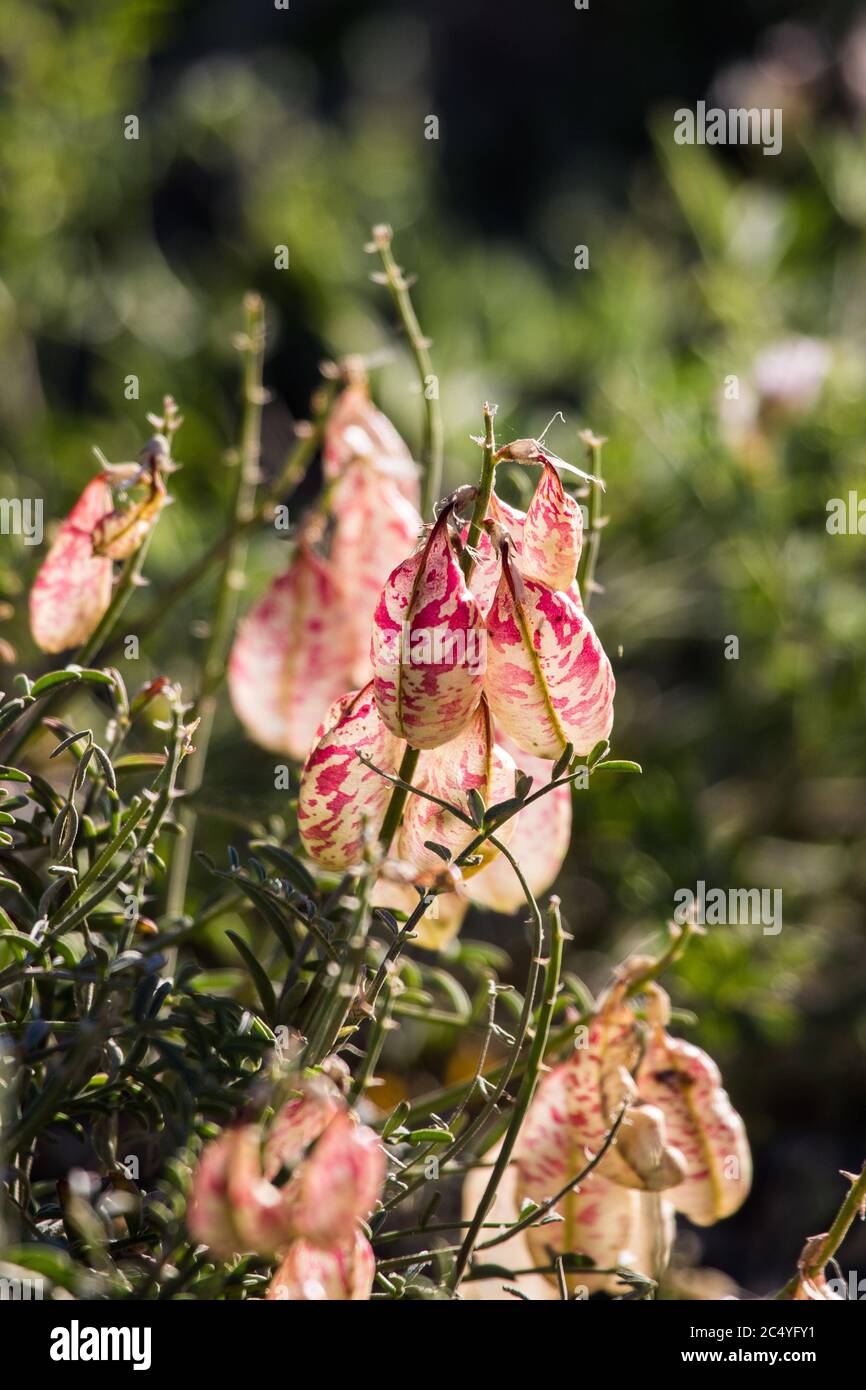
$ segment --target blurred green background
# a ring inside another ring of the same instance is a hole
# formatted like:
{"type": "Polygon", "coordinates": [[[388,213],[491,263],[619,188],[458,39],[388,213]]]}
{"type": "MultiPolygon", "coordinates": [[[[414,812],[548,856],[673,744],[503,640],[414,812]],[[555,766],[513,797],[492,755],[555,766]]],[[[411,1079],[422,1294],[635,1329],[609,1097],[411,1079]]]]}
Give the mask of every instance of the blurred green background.
{"type": "MultiPolygon", "coordinates": [[[[419,276],[415,296],[442,388],[449,486],[473,476],[482,400],[498,401],[500,440],[538,433],[556,409],[567,415],[548,438],[561,456],[579,461],[578,428],[606,434],[607,514],[593,619],[615,664],[619,689],[613,750],[644,765],[640,780],[610,775],[576,798],[574,848],[559,885],[574,941],[568,964],[597,989],[626,950],[652,942],[682,886],[781,888],[783,931],[718,926],[691,950],[672,983],[676,1003],[700,1015],[691,1035],[716,1055],[756,1148],[756,1191],[735,1219],[685,1242],[688,1257],[722,1268],[758,1293],[785,1279],[806,1235],[825,1229],[844,1191],[836,1170],[860,1165],[866,1134],[864,663],[864,536],[827,534],[827,502],[865,488],[864,401],[866,382],[866,12],[846,3],[823,7],[819,26],[809,5],[734,2],[714,17],[685,4],[506,4],[291,1],[290,7],[193,0],[1,0],[0,127],[0,496],[44,497],[48,517],[62,516],[91,472],[94,443],[113,461],[133,458],[166,391],[176,395],[186,419],[175,449],[183,465],[147,561],[155,591],[222,529],[230,482],[223,457],[236,432],[236,332],[244,289],[262,290],[269,313],[264,469],[279,467],[327,355],[383,352],[373,391],[414,445],[421,411],[412,369],[363,246],[374,221],[394,225],[398,259],[419,276]],[[706,97],[720,104],[783,107],[783,153],[676,146],[672,111],[706,97]],[[276,246],[289,247],[289,270],[274,269],[276,246]],[[589,247],[589,269],[574,269],[576,245],[589,247]],[[123,394],[129,374],[140,379],[139,402],[123,394]],[[139,139],[123,138],[128,115],[139,117],[139,139]],[[731,376],[739,379],[739,401],[723,400],[731,376]],[[728,637],[739,638],[739,659],[725,659],[728,637]]],[[[225,704],[199,802],[201,842],[218,857],[247,824],[285,810],[270,756],[250,747],[225,704]]],[[[211,592],[204,584],[122,670],[131,689],[161,671],[192,685],[211,592]]],[[[0,536],[0,685],[17,669],[38,670],[21,602],[42,552],[0,536]]],[[[463,932],[506,945],[520,974],[526,949],[518,922],[472,914],[463,932]]],[[[404,1035],[399,1065],[430,1081],[441,1042],[420,1029],[404,1035]]],[[[273,532],[254,543],[248,592],[258,593],[283,559],[273,532]]],[[[845,1269],[866,1265],[866,1239],[847,1244],[845,1269]]]]}

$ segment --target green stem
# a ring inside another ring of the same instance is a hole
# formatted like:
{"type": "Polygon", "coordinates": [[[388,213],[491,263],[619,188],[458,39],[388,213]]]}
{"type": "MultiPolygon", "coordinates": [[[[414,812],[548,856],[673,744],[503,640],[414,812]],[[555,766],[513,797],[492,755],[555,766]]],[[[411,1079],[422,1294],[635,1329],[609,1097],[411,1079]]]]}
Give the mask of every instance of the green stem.
{"type": "MultiPolygon", "coordinates": [[[[446,1110],[462,1101],[472,1083],[464,1081],[426,1093],[415,1100],[406,1118],[406,1124],[416,1125],[435,1111],[446,1110]]],[[[630,998],[641,992],[646,985],[677,961],[688,943],[695,934],[693,929],[687,925],[673,941],[661,958],[629,986],[627,993],[630,998]]],[[[549,1041],[548,1056],[556,1056],[565,1048],[573,1043],[575,1029],[590,1022],[592,1017],[592,1011],[587,1011],[574,1020],[553,1032],[549,1041]]],[[[483,1079],[489,1083],[498,1083],[506,1065],[501,1063],[484,1074],[483,1079]]],[[[523,1075],[523,1063],[518,1063],[514,1074],[523,1075]]]]}
{"type": "MultiPolygon", "coordinates": [[[[496,1072],[496,1082],[482,1108],[470,1124],[440,1156],[440,1170],[466,1148],[483,1128],[498,1106],[512,1077],[519,1066],[519,1056],[530,1030],[532,1019],[532,1012],[542,963],[543,925],[540,911],[517,861],[506,847],[490,831],[481,833],[456,859],[455,863],[459,866],[487,839],[509,862],[519,881],[533,916],[534,938],[533,950],[523,1003],[513,1043],[506,1061],[496,1072]]],[[[385,1211],[390,1210],[411,1196],[426,1179],[424,1174],[385,1203],[385,1211]]],[[[471,1086],[478,1084],[476,1077],[471,1086]]]]}
{"type": "MultiPolygon", "coordinates": [[[[263,395],[262,378],[265,337],[264,308],[260,295],[250,293],[244,299],[245,329],[242,341],[242,393],[243,413],[236,484],[232,508],[231,540],[227,546],[213,620],[202,664],[200,688],[194,711],[200,721],[195,735],[197,755],[183,789],[189,794],[197,792],[202,785],[217,709],[217,691],[224,674],[228,651],[234,629],[248,550],[248,532],[256,517],[255,497],[259,478],[263,395]]],[[[192,808],[184,806],[177,818],[184,834],[175,843],[169,874],[166,912],[171,920],[183,915],[197,816],[192,808]]]]}
{"type": "Polygon", "coordinates": [[[375,1018],[365,1050],[363,1059],[355,1075],[348,1096],[349,1106],[355,1106],[364,1093],[372,1079],[383,1049],[389,1027],[393,1003],[393,981],[387,978],[383,986],[383,998],[381,1007],[375,1018]]]}
{"type": "Polygon", "coordinates": [[[500,1235],[489,1239],[478,1246],[478,1250],[486,1250],[506,1241],[510,1238],[542,1220],[560,1201],[589,1176],[600,1163],[613,1144],[625,1116],[627,1105],[623,1105],[598,1151],[577,1174],[566,1183],[556,1193],[515,1223],[507,1226],[500,1235]]]}
{"type": "Polygon", "coordinates": [[[468,531],[466,544],[460,562],[464,578],[468,584],[475,564],[474,551],[478,545],[493,489],[495,474],[495,450],[494,419],[496,407],[485,403],[483,409],[484,431],[481,476],[468,531]]]}
{"type": "MultiPolygon", "coordinates": [[[[387,853],[400,822],[409,792],[408,787],[395,786],[390,799],[382,825],[379,839],[383,852],[387,853]]],[[[406,745],[398,774],[402,782],[411,783],[421,752],[406,745]]]]}
{"type": "Polygon", "coordinates": [[[434,375],[428,341],[423,334],[410,297],[409,286],[400,267],[396,263],[391,249],[392,232],[390,227],[382,225],[373,228],[373,242],[382,264],[385,281],[390,291],[415,361],[424,407],[424,435],[422,453],[424,472],[422,486],[421,513],[424,518],[431,516],[434,504],[440,495],[443,469],[443,425],[438,389],[438,378],[434,375]]]}
{"type": "Polygon", "coordinates": [[[789,1281],[775,1297],[779,1299],[791,1298],[802,1280],[814,1279],[822,1275],[828,1262],[833,1258],[857,1216],[863,1212],[866,1199],[866,1162],[858,1176],[852,1180],[850,1189],[842,1203],[829,1231],[823,1237],[806,1264],[789,1281]]]}
{"type": "MultiPolygon", "coordinates": [[[[588,609],[595,584],[594,579],[600,545],[600,537],[604,522],[601,516],[602,490],[600,483],[589,482],[588,520],[584,542],[578,566],[577,578],[578,586],[583,601],[584,609],[588,609]]],[[[587,446],[591,462],[590,471],[601,480],[601,455],[603,441],[593,436],[587,435],[587,446]]]]}
{"type": "Polygon", "coordinates": [[[817,1253],[805,1271],[807,1275],[814,1275],[822,1271],[828,1262],[833,1257],[847,1234],[857,1215],[861,1212],[866,1201],[866,1163],[854,1181],[817,1253]]]}
{"type": "Polygon", "coordinates": [[[242,519],[235,516],[225,531],[211,543],[208,549],[159,594],[135,623],[139,638],[153,630],[169,611],[199,583],[216,563],[225,557],[235,543],[268,518],[272,508],[283,497],[289,496],[301,482],[322,441],[337,387],[335,380],[327,384],[322,393],[322,403],[310,428],[296,443],[278,476],[263,492],[249,516],[242,519]]]}
{"type": "MultiPolygon", "coordinates": [[[[451,1273],[448,1285],[453,1289],[457,1288],[469,1263],[481,1228],[494,1202],[499,1184],[508,1166],[521,1127],[534,1095],[548,1040],[559,988],[564,938],[558,899],[552,898],[550,906],[552,934],[550,954],[546,969],[544,995],[538,1017],[527,1066],[510,1121],[485,1190],[451,1273]]],[[[537,904],[528,887],[523,887],[536,924],[535,955],[540,958],[543,947],[543,925],[537,904]]]]}

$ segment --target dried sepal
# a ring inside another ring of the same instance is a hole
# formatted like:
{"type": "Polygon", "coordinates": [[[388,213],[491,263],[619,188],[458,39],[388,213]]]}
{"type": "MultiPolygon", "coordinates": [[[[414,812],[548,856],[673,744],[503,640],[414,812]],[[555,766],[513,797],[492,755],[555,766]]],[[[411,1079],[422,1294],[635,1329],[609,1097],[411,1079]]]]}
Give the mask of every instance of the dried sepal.
{"type": "Polygon", "coordinates": [[[155,467],[148,480],[145,494],[133,502],[115,508],[101,518],[93,530],[92,543],[94,555],[105,556],[116,561],[122,561],[135,554],[154,526],[163,508],[169,500],[167,490],[161,474],[155,467]]]}

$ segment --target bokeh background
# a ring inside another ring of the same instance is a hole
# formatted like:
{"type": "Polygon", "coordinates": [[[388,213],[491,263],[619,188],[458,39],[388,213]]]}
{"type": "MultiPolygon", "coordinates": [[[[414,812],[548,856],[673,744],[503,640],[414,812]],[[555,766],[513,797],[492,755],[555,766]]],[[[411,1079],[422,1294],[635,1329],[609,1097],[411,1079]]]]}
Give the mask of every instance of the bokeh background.
{"type": "MultiPolygon", "coordinates": [[[[0,496],[45,497],[48,516],[62,516],[91,472],[94,443],[113,461],[133,458],[166,391],[184,410],[173,506],[159,526],[147,568],[155,590],[222,529],[230,482],[223,456],[236,431],[236,332],[243,290],[261,289],[269,315],[264,466],[278,468],[327,356],[353,351],[382,355],[373,390],[409,440],[418,443],[420,407],[412,370],[364,246],[373,222],[391,222],[433,350],[446,422],[449,485],[473,476],[482,400],[498,401],[500,439],[537,433],[561,409],[548,440],[563,457],[577,459],[579,427],[606,435],[607,514],[593,617],[618,672],[615,754],[643,764],[642,779],[610,776],[576,798],[574,847],[558,886],[574,938],[568,965],[597,989],[616,960],[655,939],[681,886],[766,887],[784,892],[783,931],[718,926],[691,950],[671,983],[677,1005],[699,1016],[687,1031],[717,1056],[756,1150],[755,1191],[739,1215],[710,1232],[682,1234],[681,1259],[724,1271],[759,1294],[787,1278],[805,1236],[826,1229],[845,1187],[837,1172],[863,1162],[866,1098],[864,535],[828,535],[826,502],[863,492],[866,340],[866,13],[857,6],[734,1],[722,7],[604,0],[579,13],[568,0],[492,4],[469,0],[294,0],[281,12],[268,0],[3,0],[0,30],[0,427],[0,496]],[[784,108],[783,153],[676,146],[672,112],[699,100],[784,108]],[[127,375],[139,376],[141,400],[124,398],[127,375]],[[139,116],[139,140],[123,139],[127,115],[139,116]],[[274,269],[275,246],[289,247],[290,269],[274,269]],[[589,269],[574,269],[575,246],[589,247],[589,269]],[[722,399],[730,376],[740,380],[739,401],[722,399]],[[728,637],[739,637],[739,659],[725,659],[728,637]]],[[[225,705],[197,804],[203,844],[215,854],[284,808],[270,757],[248,743],[225,705]]],[[[123,670],[130,687],[161,671],[191,681],[211,594],[203,584],[123,670]]],[[[0,536],[0,684],[22,666],[38,670],[20,602],[41,553],[0,536]]],[[[407,1025],[388,1065],[421,1089],[454,1068],[449,1037],[407,1025]]],[[[473,913],[463,932],[504,946],[521,974],[526,950],[520,923],[473,913]]],[[[273,535],[254,543],[249,593],[259,592],[283,558],[273,535]]],[[[866,1269],[866,1239],[856,1234],[845,1247],[844,1269],[866,1269]]],[[[229,959],[218,921],[206,945],[215,963],[229,959]]]]}

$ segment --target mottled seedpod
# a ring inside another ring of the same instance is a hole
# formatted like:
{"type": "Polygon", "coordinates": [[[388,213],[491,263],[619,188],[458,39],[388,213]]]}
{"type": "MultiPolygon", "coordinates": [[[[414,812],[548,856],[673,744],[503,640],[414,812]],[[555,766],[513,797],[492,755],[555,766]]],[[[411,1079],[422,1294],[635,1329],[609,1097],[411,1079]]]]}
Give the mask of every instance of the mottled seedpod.
{"type": "Polygon", "coordinates": [[[299,1094],[278,1112],[266,1136],[257,1124],[234,1125],[205,1147],[194,1173],[186,1221],[192,1238],[208,1245],[219,1258],[229,1258],[238,1250],[270,1255],[300,1238],[326,1248],[352,1241],[358,1221],[368,1216],[380,1195],[385,1176],[385,1156],[375,1132],[359,1124],[334,1085],[323,1076],[313,1081],[299,1081],[299,1094]]]}
{"type": "Polygon", "coordinates": [[[704,1051],[682,1039],[672,1037],[666,1030],[667,995],[655,988],[656,1007],[664,1021],[656,1021],[636,1078],[641,1101],[659,1108],[665,1115],[670,1143],[685,1156],[685,1179],[666,1194],[673,1204],[697,1225],[709,1225],[737,1211],[750,1190],[752,1169],[750,1151],[742,1119],[731,1104],[716,1064],[704,1051]]]}
{"type": "Polygon", "coordinates": [[[337,397],[328,419],[323,446],[323,469],[326,480],[338,479],[353,459],[359,456],[368,458],[380,474],[391,477],[401,493],[417,510],[420,497],[419,471],[407,446],[392,423],[371,401],[366,384],[360,380],[350,383],[337,397]]]}
{"type": "Polygon", "coordinates": [[[396,774],[405,746],[386,728],[378,712],[371,682],[361,690],[340,697],[329,711],[302,770],[298,806],[298,824],[303,848],[312,859],[328,868],[343,870],[362,863],[366,839],[378,834],[391,793],[391,785],[357,755],[361,754],[388,774],[396,774]]]}
{"type": "Polygon", "coordinates": [[[579,504],[565,492],[557,470],[545,458],[542,474],[527,511],[523,530],[522,549],[519,563],[522,574],[556,590],[569,590],[575,580],[582,545],[583,517],[579,504]]]}
{"type": "MultiPolygon", "coordinates": [[[[461,1285],[461,1297],[468,1301],[514,1301],[514,1296],[508,1292],[508,1287],[517,1287],[522,1297],[534,1301],[559,1300],[561,1296],[556,1282],[539,1273],[521,1273],[532,1269],[537,1263],[548,1264],[547,1259],[536,1261],[531,1253],[526,1230],[522,1230],[499,1244],[484,1257],[514,1272],[507,1280],[502,1276],[468,1280],[461,1285]]],[[[517,1192],[518,1180],[518,1166],[512,1162],[507,1167],[497,1187],[495,1197],[486,1219],[503,1227],[515,1224],[520,1216],[520,1203],[517,1192]]],[[[473,1219],[484,1194],[489,1178],[489,1168],[479,1167],[471,1170],[464,1181],[462,1195],[463,1219],[468,1222],[473,1219]]],[[[502,1144],[498,1144],[485,1155],[488,1162],[494,1162],[502,1144]]],[[[546,1232],[553,1231],[554,1225],[551,1221],[542,1228],[546,1232]]]]}
{"type": "Polygon", "coordinates": [[[29,608],[32,634],[39,648],[48,653],[57,653],[85,642],[97,628],[111,601],[112,583],[112,562],[110,557],[93,554],[93,531],[112,509],[112,492],[106,477],[100,474],[89,482],[64,522],[37,575],[30,593],[29,608]]]}
{"type": "MultiPolygon", "coordinates": [[[[605,1272],[620,1266],[647,1277],[657,1277],[668,1263],[674,1233],[673,1210],[667,1202],[633,1189],[625,1188],[594,1172],[557,1204],[556,1213],[562,1218],[527,1228],[496,1246],[495,1262],[519,1272],[550,1265],[550,1252],[585,1256],[605,1272]]],[[[487,1219],[503,1226],[516,1223],[527,1199],[540,1202],[555,1194],[557,1186],[525,1179],[520,1160],[508,1164],[487,1219]]],[[[531,1301],[547,1301],[561,1298],[556,1272],[544,1273],[519,1273],[506,1282],[531,1301]]],[[[623,1294],[627,1286],[614,1273],[594,1274],[590,1268],[565,1276],[570,1292],[623,1294]]],[[[494,1301],[512,1298],[502,1277],[490,1277],[461,1286],[464,1299],[494,1301]]],[[[487,1170],[474,1170],[466,1179],[463,1190],[463,1215],[471,1221],[487,1183],[487,1170]]],[[[580,1157],[571,1171],[557,1170],[556,1181],[561,1188],[585,1165],[580,1157]]],[[[494,1161],[499,1145],[486,1155],[494,1161]]]]}
{"type": "MultiPolygon", "coordinates": [[[[483,698],[465,728],[451,741],[423,755],[418,766],[418,784],[420,788],[469,814],[468,794],[473,791],[478,793],[487,807],[513,797],[516,767],[511,756],[496,744],[487,702],[483,698]]],[[[449,851],[454,860],[477,836],[476,826],[468,825],[443,807],[420,796],[413,796],[406,807],[398,840],[398,858],[413,865],[421,881],[437,875],[443,867],[443,857],[427,847],[431,842],[449,851]]],[[[477,849],[481,864],[464,868],[463,877],[468,878],[499,853],[488,839],[477,849]]],[[[503,823],[500,833],[502,840],[509,840],[514,828],[513,819],[503,823]]]]}
{"type": "MultiPolygon", "coordinates": [[[[576,1188],[568,1192],[556,1206],[563,1221],[529,1228],[526,1238],[533,1265],[549,1262],[549,1252],[584,1255],[605,1273],[594,1274],[588,1269],[566,1275],[566,1284],[572,1294],[581,1287],[589,1294],[601,1291],[621,1295],[628,1286],[613,1270],[622,1268],[650,1278],[658,1277],[669,1261],[674,1231],[673,1207],[667,1201],[655,1199],[648,1193],[622,1186],[595,1170],[576,1188]]],[[[521,1203],[535,1196],[529,1187],[518,1180],[517,1194],[521,1203]]]]}
{"type": "Polygon", "coordinates": [[[194,1172],[186,1223],[193,1240],[207,1245],[218,1258],[229,1259],[236,1252],[252,1250],[262,1254],[274,1254],[287,1239],[287,1226],[283,1194],[266,1179],[262,1168],[261,1135],[257,1125],[241,1125],[227,1130],[205,1147],[194,1172]]]}
{"type": "MultiPolygon", "coordinates": [[[[517,860],[531,892],[538,897],[549,890],[559,874],[570,844],[572,820],[571,789],[567,784],[547,792],[520,811],[514,822],[509,848],[517,860]]],[[[472,902],[504,914],[514,913],[525,906],[525,895],[510,864],[500,854],[467,882],[467,891],[472,902]]],[[[533,778],[533,791],[540,790],[550,781],[554,763],[523,752],[511,739],[497,733],[497,743],[512,756],[519,771],[533,778]]]]}
{"type": "Polygon", "coordinates": [[[301,761],[309,751],[323,712],[345,690],[348,682],[347,634],[342,583],[328,563],[320,558],[306,540],[301,538],[287,571],[275,579],[238,626],[228,665],[228,688],[235,712],[251,737],[265,748],[301,761]]]}
{"type": "Polygon", "coordinates": [[[368,1218],[378,1199],[386,1177],[386,1162],[382,1145],[373,1130],[358,1123],[353,1114],[344,1109],[329,1122],[285,1190],[292,1228],[299,1237],[325,1248],[350,1240],[359,1220],[368,1218]]]}
{"type": "MultiPolygon", "coordinates": [[[[548,1197],[582,1169],[589,1154],[597,1154],[607,1138],[611,1125],[602,1092],[605,1058],[613,1044],[635,1045],[634,1013],[616,998],[603,1008],[570,1058],[552,1069],[541,1081],[520,1134],[515,1152],[524,1182],[534,1188],[546,1187],[548,1197]]],[[[617,1101],[608,1087],[607,1106],[617,1101]]],[[[610,1150],[602,1162],[610,1163],[610,1150]]]]}
{"type": "Polygon", "coordinates": [[[416,749],[432,749],[456,737],[466,726],[480,700],[484,676],[486,649],[485,631],[477,602],[466,586],[449,528],[452,506],[445,507],[421,550],[398,566],[389,577],[376,608],[373,627],[372,656],[376,700],[385,726],[416,749]]]}
{"type": "Polygon", "coordinates": [[[301,1080],[298,1084],[298,1094],[284,1104],[271,1121],[263,1149],[263,1170],[268,1179],[273,1179],[282,1168],[294,1169],[303,1157],[307,1148],[318,1139],[333,1119],[344,1111],[345,1103],[337,1087],[323,1076],[317,1076],[314,1081],[301,1080]]]}
{"type": "Polygon", "coordinates": [[[488,642],[485,690],[497,723],[524,751],[543,758],[557,758],[570,742],[578,755],[587,755],[597,743],[608,738],[612,728],[615,683],[610,663],[588,617],[570,595],[520,575],[507,537],[501,543],[503,559],[502,572],[487,620],[488,642]]]}
{"type": "Polygon", "coordinates": [[[359,455],[349,463],[333,487],[330,498],[330,508],[333,525],[329,553],[331,569],[342,580],[345,623],[346,685],[360,686],[371,678],[370,638],[373,616],[383,587],[391,573],[415,546],[422,524],[419,512],[400,490],[395,479],[380,472],[373,457],[359,455]]]}
{"type": "Polygon", "coordinates": [[[272,1278],[265,1296],[267,1301],[369,1301],[375,1275],[375,1258],[369,1240],[358,1230],[347,1240],[329,1248],[323,1248],[304,1240],[297,1240],[292,1243],[272,1278]]]}

